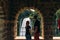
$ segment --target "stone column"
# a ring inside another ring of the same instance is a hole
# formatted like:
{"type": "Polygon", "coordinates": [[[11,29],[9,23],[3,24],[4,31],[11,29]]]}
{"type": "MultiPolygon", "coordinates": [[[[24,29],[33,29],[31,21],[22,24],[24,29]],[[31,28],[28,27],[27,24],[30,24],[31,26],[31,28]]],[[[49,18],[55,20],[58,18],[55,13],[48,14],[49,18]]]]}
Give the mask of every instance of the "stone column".
{"type": "MultiPolygon", "coordinates": [[[[6,0],[3,0],[2,3],[2,5],[4,13],[4,26],[3,33],[4,31],[3,36],[3,40],[14,40],[14,35],[13,37],[14,33],[14,27],[13,29],[14,25],[14,24],[13,20],[8,20],[12,18],[9,18],[12,16],[8,14],[11,13],[8,11],[10,11],[9,7],[10,3],[9,5],[10,1],[6,0]]],[[[1,21],[2,21],[2,20],[1,19],[1,21]]]]}
{"type": "Polygon", "coordinates": [[[4,28],[4,14],[3,9],[1,5],[1,0],[0,1],[0,40],[1,40],[5,39],[3,38],[4,30],[3,32],[4,28]]]}

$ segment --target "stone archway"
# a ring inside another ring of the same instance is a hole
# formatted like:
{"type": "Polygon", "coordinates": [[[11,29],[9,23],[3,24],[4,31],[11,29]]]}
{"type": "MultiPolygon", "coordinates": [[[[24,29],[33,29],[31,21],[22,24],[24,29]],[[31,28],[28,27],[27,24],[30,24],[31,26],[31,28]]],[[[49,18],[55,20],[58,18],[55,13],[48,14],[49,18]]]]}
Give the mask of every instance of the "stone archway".
{"type": "Polygon", "coordinates": [[[55,35],[52,35],[57,37],[58,36],[59,37],[60,36],[59,27],[60,23],[59,25],[60,15],[60,9],[58,9],[54,15],[53,20],[54,18],[54,22],[53,27],[54,25],[53,30],[53,34],[55,35]]]}
{"type": "MultiPolygon", "coordinates": [[[[3,7],[4,14],[3,14],[5,17],[2,18],[6,22],[4,23],[4,30],[3,31],[4,31],[4,35],[3,36],[4,39],[1,40],[14,40],[13,34],[14,35],[14,30],[15,28],[14,27],[18,25],[15,25],[17,21],[15,20],[15,15],[17,11],[19,10],[19,8],[25,7],[24,6],[28,6],[30,7],[33,6],[36,7],[36,8],[41,9],[42,14],[43,13],[43,16],[44,16],[44,40],[53,40],[52,30],[51,29],[52,29],[52,24],[53,24],[53,21],[55,21],[52,18],[57,9],[60,8],[60,2],[56,2],[57,1],[49,0],[49,1],[43,1],[43,0],[42,1],[39,1],[37,0],[37,2],[33,0],[25,1],[25,2],[21,0],[10,0],[8,1],[8,0],[2,0],[2,7],[3,7]],[[29,2],[28,4],[27,2],[29,2]],[[11,16],[11,15],[13,15],[11,16]],[[48,29],[48,28],[50,28],[48,29]],[[9,29],[11,29],[9,30],[9,29]],[[31,1],[32,1],[32,2],[31,1]],[[31,2],[31,3],[30,2],[31,2]],[[10,19],[9,19],[10,18],[10,19]],[[14,28],[14,29],[13,28],[14,28]],[[49,32],[49,33],[48,32],[49,32]],[[48,33],[48,34],[47,34],[48,33]]],[[[1,15],[1,14],[0,14],[1,15]]]]}
{"type": "MultiPolygon", "coordinates": [[[[41,18],[41,22],[42,32],[42,37],[44,37],[44,25],[43,16],[40,11],[41,10],[37,10],[39,9],[32,7],[34,8],[30,7],[25,7],[21,9],[16,13],[15,19],[16,18],[15,22],[16,22],[15,24],[17,25],[18,20],[17,22],[18,19],[18,15],[19,16],[21,12],[24,12],[24,10],[29,9],[33,9],[37,11],[37,14],[38,12],[41,18]]],[[[14,27],[15,29],[14,28],[15,32],[14,30],[15,35],[13,36],[17,37],[17,26],[14,27]]]]}

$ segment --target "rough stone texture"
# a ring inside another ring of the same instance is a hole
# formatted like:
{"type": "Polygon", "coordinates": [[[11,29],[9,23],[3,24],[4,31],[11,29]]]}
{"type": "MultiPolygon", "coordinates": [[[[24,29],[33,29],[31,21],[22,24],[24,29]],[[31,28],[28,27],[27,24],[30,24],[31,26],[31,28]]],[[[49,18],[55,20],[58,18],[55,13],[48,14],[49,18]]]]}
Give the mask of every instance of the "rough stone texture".
{"type": "Polygon", "coordinates": [[[2,9],[1,2],[0,0],[0,40],[3,40],[3,35],[4,23],[4,18],[3,20],[4,16],[4,13],[2,9]]]}
{"type": "MultiPolygon", "coordinates": [[[[6,22],[4,24],[5,27],[4,27],[4,31],[5,32],[3,36],[4,40],[14,40],[14,25],[15,25],[15,20],[17,19],[15,17],[18,11],[19,11],[19,9],[27,6],[27,7],[34,7],[40,10],[44,18],[44,40],[53,40],[53,28],[52,28],[52,24],[53,24],[54,20],[53,20],[54,13],[60,8],[60,2],[57,1],[52,1],[53,0],[49,1],[49,0],[46,1],[40,1],[40,2],[36,0],[34,1],[34,0],[24,0],[23,2],[22,0],[4,0],[2,1],[3,5],[2,6],[4,10],[3,10],[5,14],[4,15],[5,15],[4,21],[6,22]]],[[[1,23],[0,24],[3,24],[3,22],[1,23]]],[[[2,29],[0,29],[2,31],[2,29]]],[[[0,14],[1,15],[1,14],[0,14]]],[[[2,20],[2,19],[1,19],[2,20]]],[[[1,34],[1,33],[0,33],[1,34]]],[[[1,36],[0,37],[1,37],[1,36]]],[[[2,39],[2,38],[1,38],[2,39]]]]}

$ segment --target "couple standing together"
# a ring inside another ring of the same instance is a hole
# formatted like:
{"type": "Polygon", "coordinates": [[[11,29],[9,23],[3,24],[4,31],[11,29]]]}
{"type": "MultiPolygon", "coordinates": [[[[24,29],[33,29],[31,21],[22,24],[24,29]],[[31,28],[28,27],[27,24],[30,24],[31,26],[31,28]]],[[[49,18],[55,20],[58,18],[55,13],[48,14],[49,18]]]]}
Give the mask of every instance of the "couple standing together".
{"type": "MultiPolygon", "coordinates": [[[[39,40],[40,30],[40,21],[38,20],[36,14],[34,17],[35,20],[34,25],[34,40],[39,40]]],[[[26,37],[26,40],[32,40],[31,37],[31,27],[29,25],[29,21],[26,21],[26,28],[25,26],[26,30],[26,35],[25,33],[26,37]]]]}

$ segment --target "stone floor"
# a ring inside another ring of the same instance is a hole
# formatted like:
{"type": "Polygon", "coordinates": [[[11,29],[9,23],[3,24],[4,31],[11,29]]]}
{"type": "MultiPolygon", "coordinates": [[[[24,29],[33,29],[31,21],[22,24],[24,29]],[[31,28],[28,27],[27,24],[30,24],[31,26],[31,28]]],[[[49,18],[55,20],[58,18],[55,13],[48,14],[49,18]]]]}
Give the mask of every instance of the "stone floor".
{"type": "MultiPolygon", "coordinates": [[[[16,37],[15,40],[25,40],[25,37],[16,37]]],[[[53,40],[60,40],[60,37],[53,37],[53,40]]],[[[38,37],[41,39],[39,40],[43,40],[45,38],[41,37],[38,37]]],[[[33,37],[32,37],[32,40],[35,38],[33,37]]]]}

